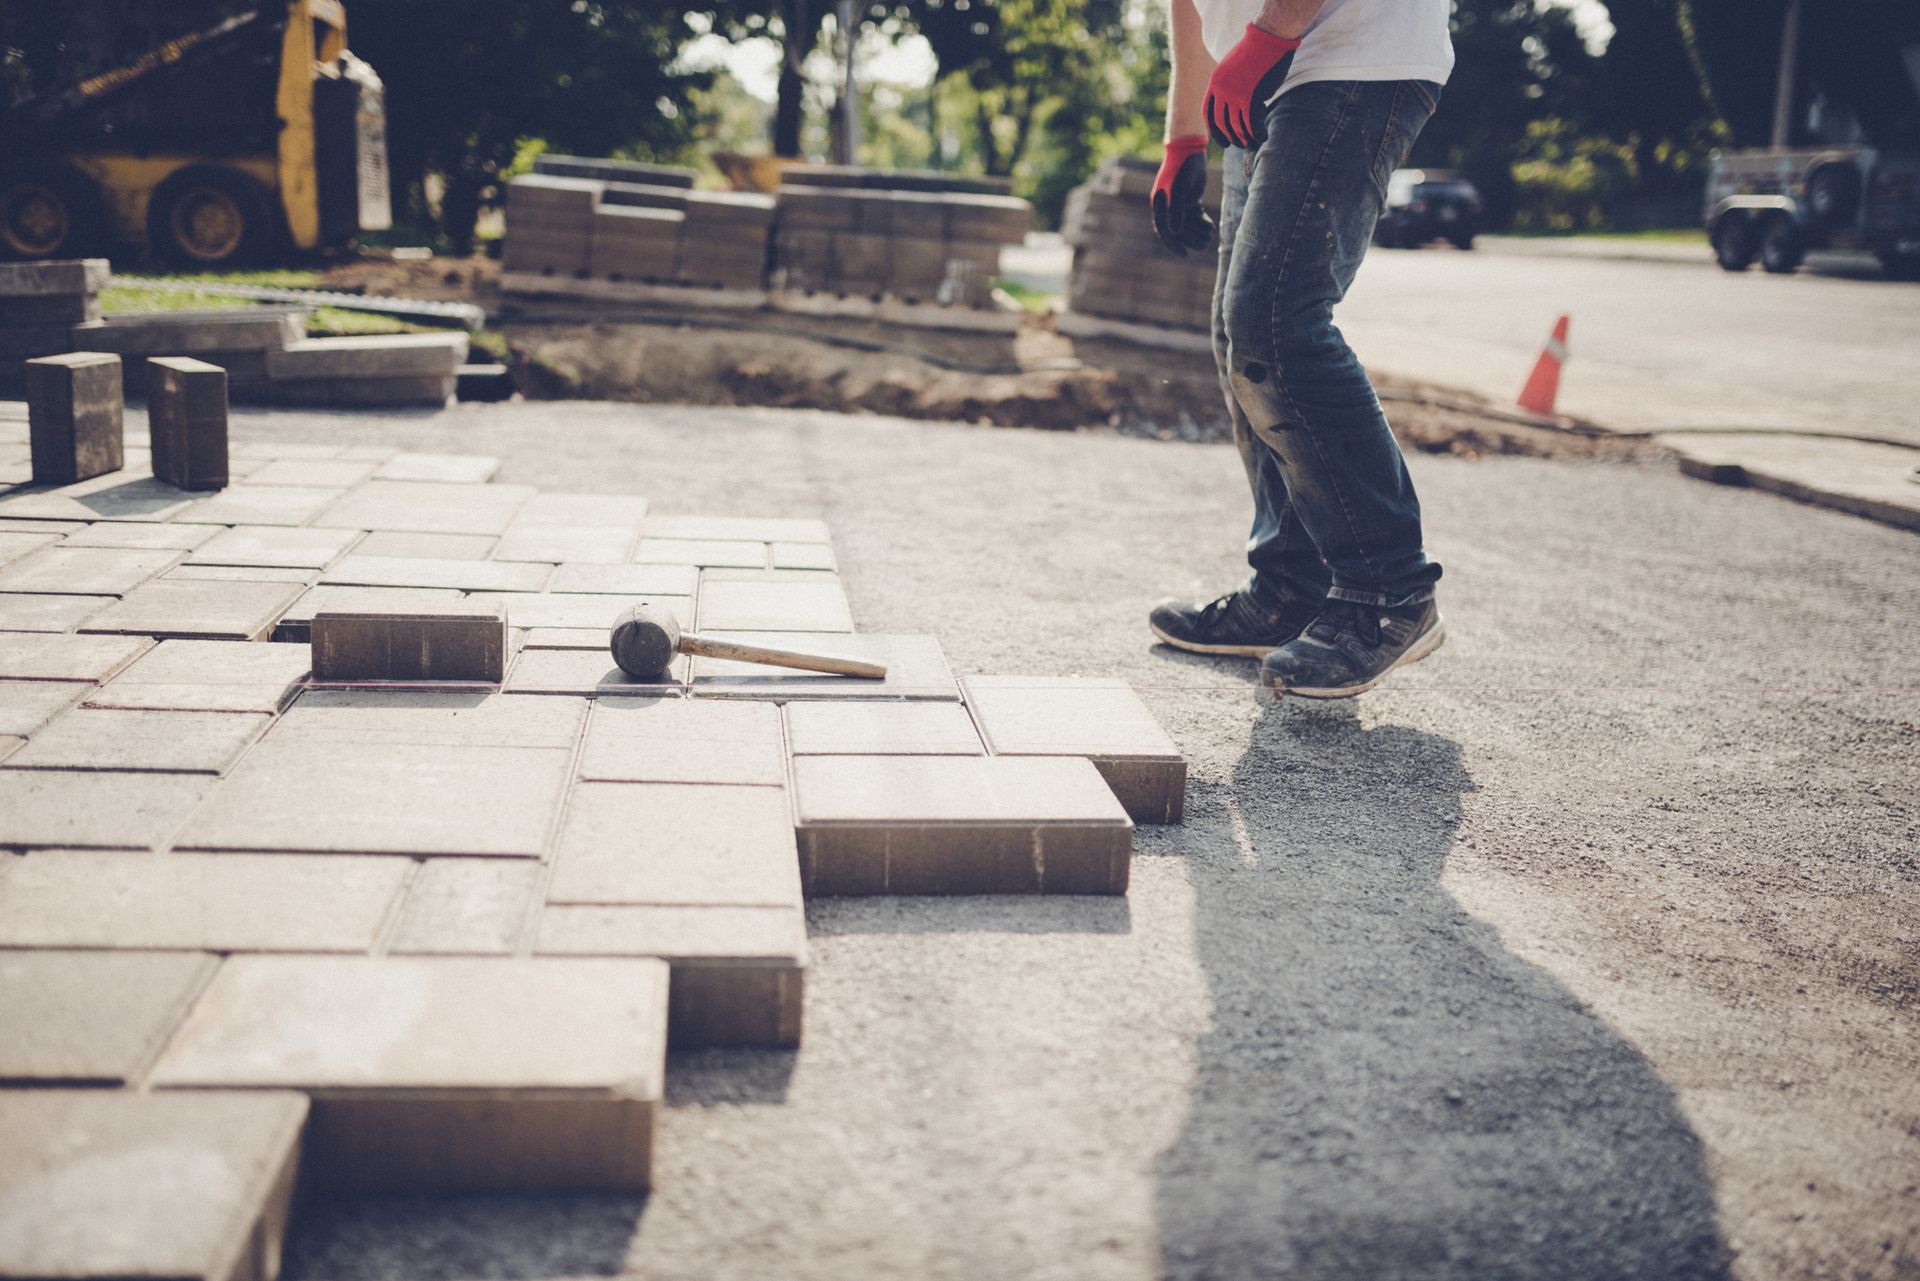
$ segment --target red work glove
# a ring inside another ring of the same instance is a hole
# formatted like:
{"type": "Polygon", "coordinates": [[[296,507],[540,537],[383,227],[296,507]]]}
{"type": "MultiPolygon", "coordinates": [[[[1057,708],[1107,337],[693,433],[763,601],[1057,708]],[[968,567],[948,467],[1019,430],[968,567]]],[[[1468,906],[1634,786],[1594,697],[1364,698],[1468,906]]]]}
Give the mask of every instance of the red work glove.
{"type": "Polygon", "coordinates": [[[1278,36],[1250,23],[1243,37],[1217,65],[1209,81],[1205,109],[1210,135],[1220,146],[1256,147],[1264,137],[1264,105],[1283,84],[1290,65],[1290,55],[1302,43],[1297,38],[1278,36]]]}
{"type": "Polygon", "coordinates": [[[1154,184],[1150,200],[1154,230],[1163,244],[1176,254],[1205,249],[1212,243],[1214,224],[1202,204],[1207,180],[1207,138],[1201,135],[1187,135],[1166,141],[1164,157],[1154,184]]]}

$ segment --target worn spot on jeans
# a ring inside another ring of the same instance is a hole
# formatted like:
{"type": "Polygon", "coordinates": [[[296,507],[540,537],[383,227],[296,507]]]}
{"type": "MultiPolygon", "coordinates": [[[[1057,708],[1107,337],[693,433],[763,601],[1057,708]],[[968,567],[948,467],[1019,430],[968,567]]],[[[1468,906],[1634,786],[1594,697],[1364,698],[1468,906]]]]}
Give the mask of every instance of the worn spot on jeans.
{"type": "Polygon", "coordinates": [[[1265,365],[1259,362],[1249,362],[1244,369],[1244,375],[1248,381],[1257,385],[1264,382],[1267,376],[1267,370],[1265,365]]]}

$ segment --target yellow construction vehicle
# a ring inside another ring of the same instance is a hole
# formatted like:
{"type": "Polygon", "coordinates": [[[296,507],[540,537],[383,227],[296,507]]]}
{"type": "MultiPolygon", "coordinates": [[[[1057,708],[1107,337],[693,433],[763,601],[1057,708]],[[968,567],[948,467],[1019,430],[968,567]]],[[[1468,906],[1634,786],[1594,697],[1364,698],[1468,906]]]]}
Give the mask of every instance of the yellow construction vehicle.
{"type": "Polygon", "coordinates": [[[377,74],[346,48],[346,13],[338,0],[170,0],[165,6],[110,0],[66,0],[22,7],[35,12],[0,28],[6,74],[0,77],[0,256],[25,259],[65,258],[148,248],[180,268],[205,269],[260,262],[277,252],[343,245],[355,235],[390,226],[383,90],[377,74]]]}

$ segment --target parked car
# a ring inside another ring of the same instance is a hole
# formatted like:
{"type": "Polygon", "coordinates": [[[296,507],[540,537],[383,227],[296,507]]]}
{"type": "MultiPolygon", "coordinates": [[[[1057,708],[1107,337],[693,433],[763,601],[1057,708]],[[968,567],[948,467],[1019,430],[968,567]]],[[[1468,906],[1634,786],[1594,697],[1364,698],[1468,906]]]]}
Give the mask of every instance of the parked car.
{"type": "Polygon", "coordinates": [[[1713,155],[1706,197],[1706,222],[1716,260],[1726,271],[1745,271],[1757,256],[1766,272],[1785,273],[1795,270],[1811,248],[1865,249],[1874,253],[1889,276],[1898,279],[1920,279],[1920,155],[1895,153],[1859,146],[1808,149],[1721,151],[1713,155]]]}
{"type": "Polygon", "coordinates": [[[1432,169],[1400,169],[1390,175],[1385,208],[1375,228],[1374,243],[1386,247],[1416,248],[1443,238],[1461,249],[1471,249],[1480,228],[1482,204],[1478,191],[1470,181],[1456,171],[1432,169]]]}

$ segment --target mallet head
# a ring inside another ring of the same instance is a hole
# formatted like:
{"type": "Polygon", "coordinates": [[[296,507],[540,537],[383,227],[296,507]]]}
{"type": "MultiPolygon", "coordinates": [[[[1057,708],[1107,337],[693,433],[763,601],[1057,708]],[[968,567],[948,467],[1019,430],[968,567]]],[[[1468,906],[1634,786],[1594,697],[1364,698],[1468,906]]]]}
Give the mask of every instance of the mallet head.
{"type": "Polygon", "coordinates": [[[610,649],[616,664],[631,676],[645,680],[655,679],[665,673],[679,650],[681,634],[677,619],[667,610],[643,601],[629,608],[615,621],[610,638],[610,649]]]}

